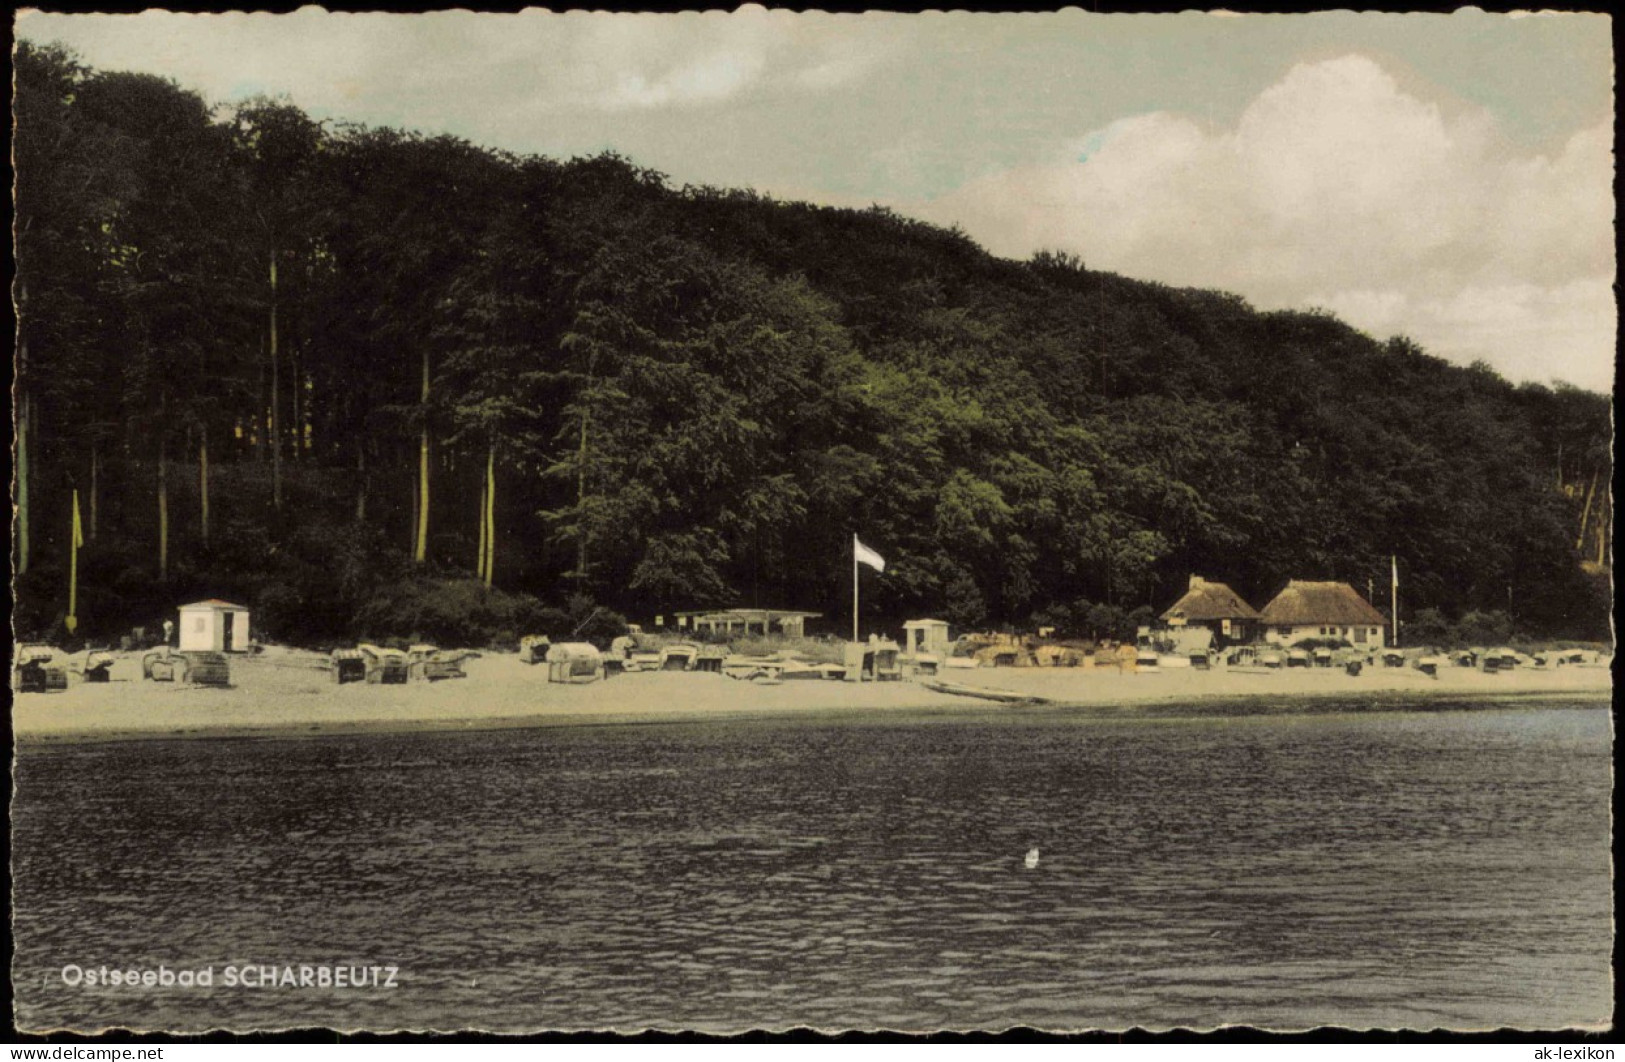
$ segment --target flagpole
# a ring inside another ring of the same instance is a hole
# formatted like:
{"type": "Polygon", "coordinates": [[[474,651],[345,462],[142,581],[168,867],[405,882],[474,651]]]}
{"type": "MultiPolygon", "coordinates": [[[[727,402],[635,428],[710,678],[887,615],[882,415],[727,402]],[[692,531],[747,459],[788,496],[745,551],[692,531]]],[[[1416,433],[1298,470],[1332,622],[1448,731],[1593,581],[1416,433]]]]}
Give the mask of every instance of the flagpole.
{"type": "Polygon", "coordinates": [[[1393,635],[1393,647],[1399,648],[1399,614],[1397,604],[1398,583],[1397,570],[1397,555],[1391,555],[1391,604],[1393,635]]]}
{"type": "Polygon", "coordinates": [[[859,569],[857,554],[858,539],[854,532],[853,541],[853,628],[852,642],[859,641],[859,569]]]}

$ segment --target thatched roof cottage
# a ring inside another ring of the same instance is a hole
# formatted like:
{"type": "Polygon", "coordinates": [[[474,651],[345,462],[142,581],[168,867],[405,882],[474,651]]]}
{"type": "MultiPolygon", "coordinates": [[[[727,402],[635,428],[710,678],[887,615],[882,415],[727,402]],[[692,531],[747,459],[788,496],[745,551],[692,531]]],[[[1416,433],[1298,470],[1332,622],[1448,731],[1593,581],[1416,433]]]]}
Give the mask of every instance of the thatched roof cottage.
{"type": "Polygon", "coordinates": [[[1383,648],[1386,618],[1345,582],[1292,580],[1261,612],[1265,641],[1291,645],[1305,638],[1338,638],[1360,647],[1383,648]]]}
{"type": "Polygon", "coordinates": [[[1207,627],[1213,634],[1216,645],[1251,642],[1256,636],[1261,615],[1227,585],[1191,575],[1187,593],[1161,615],[1162,621],[1172,627],[1189,626],[1207,627]]]}

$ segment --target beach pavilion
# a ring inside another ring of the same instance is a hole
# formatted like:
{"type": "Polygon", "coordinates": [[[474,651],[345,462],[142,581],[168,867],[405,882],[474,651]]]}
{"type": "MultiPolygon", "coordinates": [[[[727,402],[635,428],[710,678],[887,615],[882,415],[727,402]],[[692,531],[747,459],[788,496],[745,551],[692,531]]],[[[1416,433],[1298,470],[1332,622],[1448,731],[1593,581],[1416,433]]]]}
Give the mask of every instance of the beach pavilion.
{"type": "Polygon", "coordinates": [[[1215,645],[1221,648],[1229,644],[1248,643],[1257,637],[1260,614],[1226,584],[1207,580],[1192,574],[1187,592],[1159,617],[1170,627],[1206,627],[1212,632],[1215,645]]]}
{"type": "Polygon", "coordinates": [[[1265,641],[1286,645],[1310,638],[1334,638],[1346,641],[1358,647],[1383,648],[1386,618],[1346,582],[1292,580],[1261,612],[1265,641]]]}
{"type": "Polygon", "coordinates": [[[685,611],[675,613],[679,628],[692,627],[696,633],[731,635],[737,633],[745,636],[779,634],[791,637],[803,637],[805,620],[820,618],[821,613],[815,612],[754,608],[734,608],[722,610],[685,611]]]}

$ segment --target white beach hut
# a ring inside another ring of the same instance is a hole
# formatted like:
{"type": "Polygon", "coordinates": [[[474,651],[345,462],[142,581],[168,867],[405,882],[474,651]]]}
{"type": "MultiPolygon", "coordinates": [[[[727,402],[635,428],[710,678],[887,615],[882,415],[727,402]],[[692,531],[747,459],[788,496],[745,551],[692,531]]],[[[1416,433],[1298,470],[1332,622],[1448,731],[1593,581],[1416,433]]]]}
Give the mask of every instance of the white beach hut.
{"type": "Polygon", "coordinates": [[[244,606],[215,599],[180,606],[179,649],[184,652],[197,651],[238,652],[247,651],[250,643],[249,610],[244,606]]]}

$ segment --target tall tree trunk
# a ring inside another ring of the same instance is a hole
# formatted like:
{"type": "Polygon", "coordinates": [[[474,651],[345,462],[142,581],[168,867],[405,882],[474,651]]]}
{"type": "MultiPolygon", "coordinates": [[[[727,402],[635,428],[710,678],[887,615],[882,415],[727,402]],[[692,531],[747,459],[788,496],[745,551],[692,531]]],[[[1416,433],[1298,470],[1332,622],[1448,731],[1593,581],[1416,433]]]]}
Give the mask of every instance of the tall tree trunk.
{"type": "Polygon", "coordinates": [[[421,500],[418,485],[415,481],[412,485],[411,498],[411,515],[409,527],[409,532],[411,540],[410,551],[415,557],[416,551],[418,516],[418,510],[421,500]]]}
{"type": "Polygon", "coordinates": [[[492,587],[494,576],[495,528],[494,518],[495,508],[494,502],[496,487],[494,475],[494,460],[495,446],[494,441],[488,450],[485,497],[485,508],[482,522],[485,529],[485,553],[482,559],[484,580],[487,587],[492,587]]]}
{"type": "Polygon", "coordinates": [[[486,535],[492,532],[486,522],[486,491],[492,488],[490,483],[482,480],[479,486],[479,553],[474,560],[474,577],[483,583],[486,579],[486,535]]]}
{"type": "Polygon", "coordinates": [[[303,432],[301,384],[302,371],[298,343],[290,342],[288,346],[291,386],[291,414],[290,418],[292,459],[296,462],[300,461],[303,439],[303,432]]]}
{"type": "Polygon", "coordinates": [[[357,489],[355,507],[355,523],[364,524],[366,517],[367,485],[367,474],[365,460],[365,442],[358,437],[356,454],[357,458],[356,472],[357,478],[357,489]]]}
{"type": "Polygon", "coordinates": [[[585,498],[588,436],[590,411],[584,404],[582,415],[578,453],[577,537],[578,541],[576,574],[578,583],[578,587],[584,585],[587,571],[588,547],[587,536],[588,531],[584,504],[585,498]]]}
{"type": "MultiPolygon", "coordinates": [[[[25,393],[18,410],[17,419],[16,465],[15,469],[16,485],[15,491],[16,501],[17,574],[22,575],[28,571],[30,548],[29,523],[29,442],[32,402],[31,396],[25,393]]],[[[20,351],[19,362],[23,358],[20,351]]]]}
{"type": "Polygon", "coordinates": [[[1598,541],[1598,564],[1603,565],[1607,560],[1607,548],[1612,539],[1612,524],[1614,517],[1612,504],[1610,503],[1607,512],[1606,519],[1599,528],[1598,541]]]}
{"type": "Polygon", "coordinates": [[[248,422],[248,442],[252,449],[255,460],[261,464],[268,459],[266,425],[268,421],[269,397],[266,366],[269,348],[266,336],[262,334],[259,338],[262,357],[258,361],[256,392],[257,403],[251,412],[248,422]]]}
{"type": "Polygon", "coordinates": [[[93,541],[97,538],[98,524],[99,470],[99,448],[97,443],[93,440],[91,451],[89,505],[89,526],[88,539],[93,541]]]}
{"type": "Polygon", "coordinates": [[[207,424],[202,424],[200,434],[199,469],[201,542],[204,548],[208,549],[210,530],[208,444],[208,431],[207,424]]]}
{"type": "Polygon", "coordinates": [[[1597,553],[1596,558],[1596,564],[1600,567],[1606,563],[1607,553],[1607,545],[1610,540],[1610,536],[1612,520],[1612,509],[1607,495],[1600,501],[1598,516],[1595,523],[1595,533],[1597,553]]]}
{"type": "Polygon", "coordinates": [[[308,401],[305,392],[305,377],[302,343],[289,343],[290,366],[293,385],[292,407],[293,455],[295,462],[303,460],[307,437],[306,422],[308,415],[308,401]]]}
{"type": "Polygon", "coordinates": [[[168,530],[167,467],[166,441],[160,433],[158,465],[158,531],[159,573],[160,580],[168,580],[168,530]]]}
{"type": "Polygon", "coordinates": [[[428,406],[430,394],[430,372],[428,351],[426,346],[422,353],[421,409],[422,421],[420,437],[419,470],[419,484],[414,562],[421,564],[426,560],[429,517],[429,472],[430,468],[428,406]]]}
{"type": "Polygon", "coordinates": [[[1580,528],[1576,544],[1577,551],[1584,547],[1589,516],[1595,493],[1597,474],[1594,470],[1585,499],[1580,522],[1580,528]]]}
{"type": "Polygon", "coordinates": [[[269,318],[269,354],[271,386],[267,440],[270,444],[273,473],[273,506],[279,510],[282,503],[282,482],[279,401],[280,402],[277,321],[277,269],[276,252],[273,246],[270,260],[269,273],[271,294],[269,318]]]}

